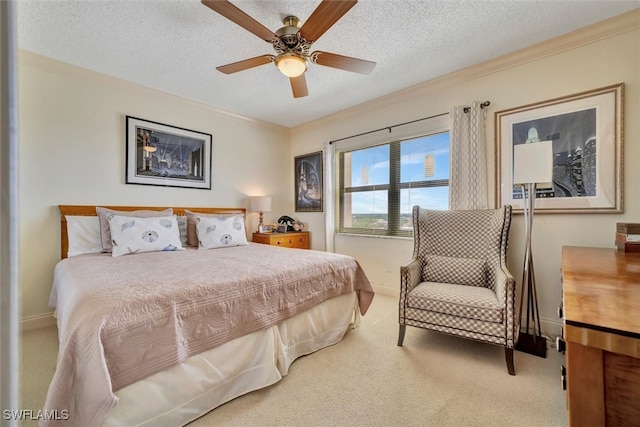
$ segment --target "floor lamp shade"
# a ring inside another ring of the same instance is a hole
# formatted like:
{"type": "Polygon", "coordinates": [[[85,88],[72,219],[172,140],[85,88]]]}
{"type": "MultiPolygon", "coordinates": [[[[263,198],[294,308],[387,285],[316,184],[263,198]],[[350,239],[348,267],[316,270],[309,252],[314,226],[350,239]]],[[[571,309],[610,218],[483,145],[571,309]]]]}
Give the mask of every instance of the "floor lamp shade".
{"type": "Polygon", "coordinates": [[[535,183],[544,186],[551,186],[553,178],[553,162],[552,141],[541,141],[537,142],[520,144],[514,146],[513,171],[513,183],[517,185],[535,183]]]}

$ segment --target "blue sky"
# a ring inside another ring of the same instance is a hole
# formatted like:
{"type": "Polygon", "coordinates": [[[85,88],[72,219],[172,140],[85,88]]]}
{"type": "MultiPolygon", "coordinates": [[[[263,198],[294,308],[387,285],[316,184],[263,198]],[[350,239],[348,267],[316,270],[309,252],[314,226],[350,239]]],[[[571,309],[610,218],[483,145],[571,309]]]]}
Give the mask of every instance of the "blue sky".
{"type": "MultiPolygon", "coordinates": [[[[401,182],[411,182],[435,179],[447,179],[449,175],[449,133],[443,133],[404,141],[401,145],[401,182]],[[434,162],[434,174],[430,177],[425,177],[425,159],[427,155],[433,156],[434,162]]],[[[352,166],[352,186],[387,184],[389,180],[389,145],[385,145],[351,152],[352,166]]],[[[401,196],[401,213],[410,213],[413,205],[419,205],[426,208],[435,209],[448,209],[448,187],[442,187],[434,188],[403,190],[401,196]]],[[[375,192],[359,193],[352,194],[352,213],[387,213],[387,191],[375,191],[375,192]]]]}

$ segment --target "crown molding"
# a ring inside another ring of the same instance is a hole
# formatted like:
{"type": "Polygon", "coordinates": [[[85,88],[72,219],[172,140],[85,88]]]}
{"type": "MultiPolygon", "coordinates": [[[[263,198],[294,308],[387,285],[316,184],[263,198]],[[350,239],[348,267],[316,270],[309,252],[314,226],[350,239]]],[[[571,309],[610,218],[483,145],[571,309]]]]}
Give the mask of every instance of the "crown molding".
{"type": "Polygon", "coordinates": [[[72,76],[77,78],[95,82],[101,84],[125,89],[127,91],[140,93],[141,96],[147,96],[150,94],[166,98],[169,102],[178,102],[190,107],[205,109],[217,115],[236,120],[271,128],[277,131],[289,134],[289,128],[238,114],[217,108],[205,103],[188,98],[135,83],[127,81],[123,79],[98,72],[67,63],[25,50],[19,49],[18,54],[18,65],[24,66],[56,74],[62,76],[72,76]]]}
{"type": "Polygon", "coordinates": [[[292,136],[309,130],[326,126],[332,123],[371,112],[399,102],[406,98],[419,96],[445,87],[450,86],[535,61],[564,52],[640,29],[640,7],[626,13],[597,23],[508,54],[418,84],[377,98],[362,104],[296,127],[291,130],[292,136]]]}

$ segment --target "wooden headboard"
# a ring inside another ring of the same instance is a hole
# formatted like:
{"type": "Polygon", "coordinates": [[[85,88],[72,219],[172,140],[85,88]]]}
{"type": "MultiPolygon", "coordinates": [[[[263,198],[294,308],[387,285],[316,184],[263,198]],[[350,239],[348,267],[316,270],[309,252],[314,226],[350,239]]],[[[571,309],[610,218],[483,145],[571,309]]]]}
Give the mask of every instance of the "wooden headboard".
{"type": "MultiPolygon", "coordinates": [[[[58,205],[60,212],[61,242],[61,259],[67,258],[68,249],[68,240],[66,216],[97,216],[96,205],[58,205]]],[[[192,207],[171,207],[175,215],[185,215],[185,210],[201,213],[241,213],[246,217],[246,208],[238,208],[192,207]]],[[[122,211],[147,210],[163,210],[169,208],[157,206],[152,207],[146,206],[111,206],[97,205],[110,209],[122,211]]]]}

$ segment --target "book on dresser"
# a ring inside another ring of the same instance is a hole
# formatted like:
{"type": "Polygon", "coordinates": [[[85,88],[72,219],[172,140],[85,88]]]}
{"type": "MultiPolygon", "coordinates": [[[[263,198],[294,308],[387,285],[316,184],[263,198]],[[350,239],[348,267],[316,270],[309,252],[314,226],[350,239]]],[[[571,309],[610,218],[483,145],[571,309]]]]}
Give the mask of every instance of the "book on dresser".
{"type": "Polygon", "coordinates": [[[616,228],[615,245],[618,250],[626,252],[640,252],[640,223],[617,223],[616,228]]]}

